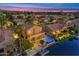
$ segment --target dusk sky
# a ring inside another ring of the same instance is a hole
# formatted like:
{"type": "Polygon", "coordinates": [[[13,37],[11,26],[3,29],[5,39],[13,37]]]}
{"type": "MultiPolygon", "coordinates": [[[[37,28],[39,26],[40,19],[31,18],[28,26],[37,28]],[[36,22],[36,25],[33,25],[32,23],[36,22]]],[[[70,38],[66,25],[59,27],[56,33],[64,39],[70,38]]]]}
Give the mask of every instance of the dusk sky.
{"type": "Polygon", "coordinates": [[[8,3],[10,4],[6,3],[0,3],[0,8],[10,8],[14,7],[12,8],[17,7],[23,7],[28,8],[26,7],[33,8],[66,8],[79,9],[79,3],[8,3]]]}

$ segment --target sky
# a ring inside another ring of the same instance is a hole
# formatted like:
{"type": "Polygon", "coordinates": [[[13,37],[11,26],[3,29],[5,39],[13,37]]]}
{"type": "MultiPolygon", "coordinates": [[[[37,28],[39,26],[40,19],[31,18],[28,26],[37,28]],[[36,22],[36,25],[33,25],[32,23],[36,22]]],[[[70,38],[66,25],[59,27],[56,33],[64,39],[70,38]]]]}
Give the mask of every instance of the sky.
{"type": "Polygon", "coordinates": [[[41,9],[45,8],[43,9],[47,8],[45,9],[54,8],[64,8],[62,9],[66,8],[77,9],[79,9],[79,3],[0,3],[0,8],[14,8],[18,7],[31,8],[43,8],[41,9]]]}

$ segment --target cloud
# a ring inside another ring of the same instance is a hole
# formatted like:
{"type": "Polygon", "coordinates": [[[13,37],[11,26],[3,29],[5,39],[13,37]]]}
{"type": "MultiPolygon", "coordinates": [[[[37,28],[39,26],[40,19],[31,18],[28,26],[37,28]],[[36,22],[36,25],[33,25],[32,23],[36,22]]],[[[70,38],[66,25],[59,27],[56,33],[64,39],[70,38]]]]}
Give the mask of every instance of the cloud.
{"type": "Polygon", "coordinates": [[[1,7],[5,8],[10,7],[8,8],[17,7],[21,7],[28,8],[26,7],[31,8],[43,8],[41,9],[45,8],[43,9],[48,8],[74,8],[79,9],[79,3],[0,3],[0,8],[3,8],[1,7]]]}

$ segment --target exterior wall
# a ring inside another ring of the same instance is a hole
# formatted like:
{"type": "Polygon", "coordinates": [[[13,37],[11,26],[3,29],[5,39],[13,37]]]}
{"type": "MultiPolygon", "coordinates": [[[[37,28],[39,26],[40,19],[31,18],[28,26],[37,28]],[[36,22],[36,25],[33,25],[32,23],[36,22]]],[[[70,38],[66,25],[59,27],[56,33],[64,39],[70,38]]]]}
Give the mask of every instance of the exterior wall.
{"type": "Polygon", "coordinates": [[[61,34],[62,29],[57,29],[54,31],[52,30],[48,27],[45,28],[46,35],[57,37],[60,33],[61,34]],[[54,32],[55,34],[56,35],[53,34],[54,32]]]}
{"type": "Polygon", "coordinates": [[[36,41],[45,37],[45,32],[42,31],[42,27],[38,26],[35,26],[27,30],[23,31],[23,36],[26,37],[27,37],[27,39],[31,42],[36,42],[36,41]]]}
{"type": "Polygon", "coordinates": [[[45,26],[44,30],[46,33],[46,35],[51,35],[52,30],[50,29],[46,26],[45,26]]]}
{"type": "Polygon", "coordinates": [[[6,48],[8,44],[10,44],[14,43],[14,39],[12,35],[12,32],[7,30],[1,30],[0,28],[0,35],[2,35],[3,38],[0,37],[3,41],[0,42],[0,49],[4,49],[4,52],[2,53],[6,53],[7,49],[6,48]],[[2,32],[3,33],[1,33],[1,32],[2,32]]]}
{"type": "Polygon", "coordinates": [[[66,22],[66,26],[73,26],[74,28],[74,25],[77,25],[77,19],[69,21],[66,22]]]}
{"type": "Polygon", "coordinates": [[[27,35],[27,36],[31,36],[42,32],[42,27],[36,26],[33,27],[26,31],[27,35]]]}
{"type": "Polygon", "coordinates": [[[36,26],[34,28],[34,34],[36,34],[42,32],[42,27],[36,26]]]}
{"type": "Polygon", "coordinates": [[[27,36],[29,36],[33,35],[33,29],[32,28],[26,31],[27,36]]]}
{"type": "Polygon", "coordinates": [[[30,42],[34,42],[41,39],[45,37],[45,32],[41,33],[38,33],[40,34],[33,35],[29,37],[28,38],[28,39],[30,42]],[[33,40],[34,40],[35,41],[33,41],[33,40]]]}

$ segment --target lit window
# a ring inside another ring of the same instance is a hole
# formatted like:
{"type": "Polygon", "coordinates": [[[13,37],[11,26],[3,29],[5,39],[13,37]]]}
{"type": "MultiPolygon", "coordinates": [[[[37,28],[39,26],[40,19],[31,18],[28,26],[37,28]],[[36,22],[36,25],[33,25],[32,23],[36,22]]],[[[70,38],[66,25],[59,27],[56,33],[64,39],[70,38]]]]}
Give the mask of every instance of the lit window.
{"type": "Polygon", "coordinates": [[[57,33],[53,32],[51,33],[54,35],[57,33]]]}
{"type": "Polygon", "coordinates": [[[28,34],[31,34],[31,31],[28,31],[28,34]]]}
{"type": "Polygon", "coordinates": [[[59,33],[57,34],[60,34],[60,31],[59,30],[55,32],[59,33]]]}

